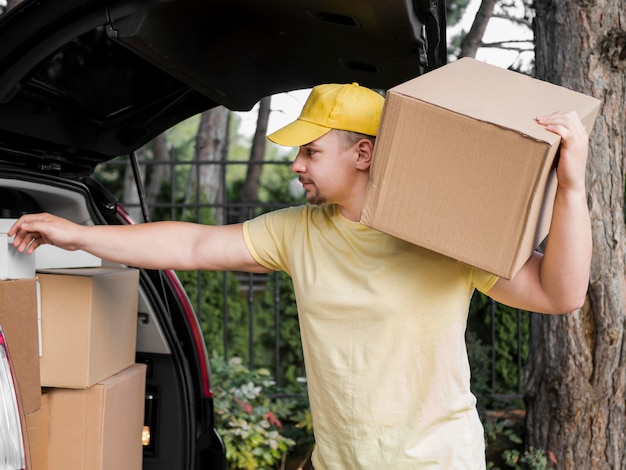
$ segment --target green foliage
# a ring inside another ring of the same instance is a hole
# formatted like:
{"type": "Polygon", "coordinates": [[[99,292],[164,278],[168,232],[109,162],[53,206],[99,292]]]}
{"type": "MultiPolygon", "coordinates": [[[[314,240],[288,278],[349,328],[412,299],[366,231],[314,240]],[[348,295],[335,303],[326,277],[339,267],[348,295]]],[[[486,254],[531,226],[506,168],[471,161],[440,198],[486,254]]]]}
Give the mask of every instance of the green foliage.
{"type": "Polygon", "coordinates": [[[516,423],[510,424],[503,420],[490,421],[484,422],[485,444],[487,453],[488,468],[496,470],[504,463],[503,454],[508,451],[517,451],[519,452],[523,450],[523,439],[520,437],[523,433],[523,429],[520,423],[516,423]]]}
{"type": "Polygon", "coordinates": [[[297,444],[291,436],[301,439],[301,443],[312,441],[307,419],[308,401],[305,395],[289,390],[278,390],[269,371],[263,368],[250,370],[244,366],[240,358],[233,358],[226,362],[221,355],[215,354],[211,360],[213,377],[216,384],[215,401],[216,425],[225,443],[229,469],[263,470],[276,468],[279,463],[285,461],[288,451],[297,444]],[[296,421],[302,418],[302,423],[296,421]]]}
{"type": "Polygon", "coordinates": [[[516,470],[551,470],[555,468],[549,463],[554,460],[549,454],[542,450],[531,448],[521,453],[517,450],[505,451],[503,455],[506,465],[516,470]]]}
{"type": "MultiPolygon", "coordinates": [[[[526,313],[522,312],[520,324],[518,326],[518,310],[493,302],[488,297],[481,293],[477,292],[472,299],[468,324],[468,331],[475,335],[481,343],[489,345],[487,354],[491,354],[491,348],[495,347],[495,367],[496,377],[495,384],[489,383],[489,392],[497,394],[517,394],[519,386],[518,379],[518,358],[523,365],[528,353],[529,321],[526,313]],[[491,308],[495,308],[495,319],[497,327],[495,329],[495,345],[492,345],[491,330],[491,308]],[[520,340],[521,348],[518,353],[518,334],[520,340]]],[[[483,369],[481,373],[486,373],[483,369]]]]}
{"type": "Polygon", "coordinates": [[[255,305],[258,335],[255,342],[256,346],[255,357],[260,360],[259,364],[278,364],[278,369],[282,383],[293,385],[297,383],[298,378],[303,374],[304,363],[302,354],[298,316],[293,285],[289,276],[283,272],[272,274],[269,284],[255,305]],[[277,352],[274,346],[276,339],[276,329],[279,336],[279,347],[277,352]],[[274,312],[277,307],[279,313],[277,320],[274,312]],[[276,320],[280,321],[278,330],[275,325],[276,320]]]}
{"type": "MultiPolygon", "coordinates": [[[[228,354],[244,357],[248,355],[248,341],[246,328],[241,326],[247,324],[248,311],[246,302],[242,296],[240,284],[234,273],[230,272],[196,271],[177,271],[177,275],[198,315],[204,338],[208,348],[225,356],[225,339],[228,346],[228,354]],[[226,312],[226,320],[223,312],[226,312]]],[[[211,211],[201,211],[197,214],[192,211],[187,211],[185,221],[212,225],[213,219],[211,211]]]]}
{"type": "Polygon", "coordinates": [[[446,15],[447,25],[450,26],[456,25],[462,18],[469,3],[469,0],[448,0],[446,3],[446,15]]]}
{"type": "Polygon", "coordinates": [[[488,470],[505,470],[511,468],[517,470],[553,470],[556,459],[551,452],[532,448],[524,449],[523,432],[523,421],[512,419],[499,419],[491,421],[489,420],[484,424],[487,466],[488,470]]]}
{"type": "Polygon", "coordinates": [[[242,328],[247,322],[247,309],[245,301],[240,295],[239,282],[233,273],[228,273],[205,271],[178,271],[177,275],[196,310],[207,347],[215,350],[224,355],[228,352],[229,355],[248,356],[248,344],[246,327],[242,328]],[[224,339],[226,339],[229,351],[224,350],[224,339]],[[227,321],[224,322],[223,311],[227,311],[227,321]]]}
{"type": "MultiPolygon", "coordinates": [[[[473,394],[479,398],[487,396],[490,392],[490,356],[490,348],[484,344],[481,338],[473,331],[467,331],[466,336],[466,345],[471,371],[471,389],[473,394]]],[[[478,399],[477,405],[480,413],[485,401],[478,399]]]]}

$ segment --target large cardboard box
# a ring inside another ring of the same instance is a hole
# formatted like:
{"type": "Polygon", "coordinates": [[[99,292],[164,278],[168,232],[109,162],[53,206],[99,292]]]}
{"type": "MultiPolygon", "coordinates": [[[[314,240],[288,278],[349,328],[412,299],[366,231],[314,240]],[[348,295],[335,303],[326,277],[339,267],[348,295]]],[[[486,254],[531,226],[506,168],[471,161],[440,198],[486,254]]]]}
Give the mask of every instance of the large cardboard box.
{"type": "Polygon", "coordinates": [[[142,435],[145,400],[145,388],[146,366],[142,364],[136,364],[85,390],[50,388],[50,424],[48,461],[50,470],[84,469],[95,470],[140,470],[142,466],[142,435]]]}
{"type": "Polygon", "coordinates": [[[31,255],[29,255],[24,252],[20,253],[12,246],[13,238],[8,236],[8,231],[17,219],[3,219],[0,219],[0,280],[9,279],[21,279],[34,278],[36,271],[36,252],[31,255]]]}
{"type": "Polygon", "coordinates": [[[597,99],[511,71],[467,58],[457,61],[393,88],[388,92],[375,148],[370,182],[361,216],[362,223],[418,245],[510,279],[526,261],[548,232],[556,186],[555,163],[560,137],[536,123],[535,116],[568,110],[576,110],[590,133],[601,102],[597,99]]]}
{"type": "Polygon", "coordinates": [[[25,279],[21,280],[8,280],[0,281],[0,325],[4,333],[12,363],[24,413],[29,414],[40,408],[41,400],[41,392],[39,362],[39,341],[37,301],[37,285],[35,279],[25,279]]]}
{"type": "Polygon", "coordinates": [[[87,388],[103,379],[116,373],[134,363],[136,339],[138,296],[138,270],[129,268],[86,268],[82,269],[64,269],[40,271],[38,275],[41,285],[41,299],[42,355],[40,364],[42,386],[74,388],[87,388]]]}
{"type": "Polygon", "coordinates": [[[39,410],[25,416],[25,420],[28,439],[28,445],[30,453],[30,465],[29,470],[48,470],[49,425],[49,419],[50,415],[49,406],[49,396],[46,392],[41,395],[41,406],[39,410]]]}

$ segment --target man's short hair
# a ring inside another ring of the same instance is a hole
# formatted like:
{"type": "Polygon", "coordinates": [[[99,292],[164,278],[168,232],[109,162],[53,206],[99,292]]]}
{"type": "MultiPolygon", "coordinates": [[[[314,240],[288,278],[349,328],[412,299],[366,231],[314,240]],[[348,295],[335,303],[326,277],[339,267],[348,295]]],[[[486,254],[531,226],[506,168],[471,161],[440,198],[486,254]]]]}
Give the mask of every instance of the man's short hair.
{"type": "Polygon", "coordinates": [[[369,135],[351,131],[339,130],[334,130],[339,133],[340,133],[340,137],[342,146],[342,150],[347,150],[358,142],[363,139],[369,139],[374,145],[376,137],[369,135]]]}

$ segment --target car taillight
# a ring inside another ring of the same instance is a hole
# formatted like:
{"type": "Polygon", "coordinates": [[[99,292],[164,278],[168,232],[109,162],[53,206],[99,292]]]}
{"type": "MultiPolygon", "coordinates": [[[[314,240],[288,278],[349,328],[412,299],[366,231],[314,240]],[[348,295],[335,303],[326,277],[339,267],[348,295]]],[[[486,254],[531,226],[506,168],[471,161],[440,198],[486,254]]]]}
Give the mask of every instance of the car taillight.
{"type": "Polygon", "coordinates": [[[8,349],[3,331],[0,326],[0,469],[5,470],[21,470],[26,469],[26,460],[23,427],[23,421],[21,418],[17,392],[11,365],[8,349]]]}

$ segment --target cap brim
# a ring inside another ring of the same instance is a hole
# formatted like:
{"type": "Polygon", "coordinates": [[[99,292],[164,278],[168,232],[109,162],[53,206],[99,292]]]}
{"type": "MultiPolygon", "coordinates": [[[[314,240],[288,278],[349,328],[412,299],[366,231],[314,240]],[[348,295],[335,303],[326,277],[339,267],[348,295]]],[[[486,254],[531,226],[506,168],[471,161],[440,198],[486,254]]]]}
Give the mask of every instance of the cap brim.
{"type": "Polygon", "coordinates": [[[298,119],[291,123],[267,136],[269,140],[281,146],[294,147],[305,145],[321,137],[330,131],[330,128],[318,125],[310,122],[298,119]]]}

